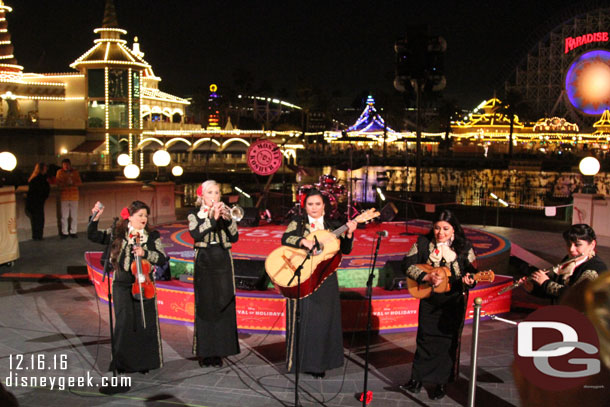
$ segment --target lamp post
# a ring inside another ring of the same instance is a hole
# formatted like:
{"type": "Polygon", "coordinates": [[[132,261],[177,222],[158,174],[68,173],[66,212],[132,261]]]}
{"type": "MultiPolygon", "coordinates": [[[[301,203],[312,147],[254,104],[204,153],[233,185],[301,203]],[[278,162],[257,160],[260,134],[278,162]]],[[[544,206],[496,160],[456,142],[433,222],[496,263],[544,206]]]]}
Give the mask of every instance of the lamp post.
{"type": "Polygon", "coordinates": [[[171,158],[170,154],[165,150],[157,150],[153,155],[153,162],[157,169],[157,174],[156,181],[168,181],[167,176],[165,172],[165,168],[170,164],[171,158]]]}
{"type": "Polygon", "coordinates": [[[173,167],[171,171],[173,176],[178,177],[180,177],[183,173],[183,169],[181,166],[177,165],[173,167]]]}
{"type": "Polygon", "coordinates": [[[139,176],[140,172],[140,170],[138,166],[134,164],[129,164],[127,165],[126,165],[123,171],[126,178],[129,179],[135,179],[139,176]]]}
{"type": "Polygon", "coordinates": [[[0,168],[8,172],[13,171],[17,164],[17,160],[14,154],[13,154],[9,152],[4,152],[0,153],[0,168]]]}
{"type": "Polygon", "coordinates": [[[0,171],[0,187],[8,183],[8,173],[14,170],[17,164],[17,160],[14,154],[5,151],[0,153],[0,169],[3,171],[0,171]]]}
{"type": "Polygon", "coordinates": [[[124,153],[122,154],[120,154],[117,158],[117,162],[119,166],[124,167],[130,164],[131,164],[131,160],[130,156],[124,153]]]}
{"type": "Polygon", "coordinates": [[[600,164],[598,160],[594,157],[589,156],[582,159],[579,164],[579,170],[583,176],[583,185],[580,192],[588,194],[595,194],[597,191],[596,186],[594,180],[594,176],[599,172],[600,168],[600,164]]]}

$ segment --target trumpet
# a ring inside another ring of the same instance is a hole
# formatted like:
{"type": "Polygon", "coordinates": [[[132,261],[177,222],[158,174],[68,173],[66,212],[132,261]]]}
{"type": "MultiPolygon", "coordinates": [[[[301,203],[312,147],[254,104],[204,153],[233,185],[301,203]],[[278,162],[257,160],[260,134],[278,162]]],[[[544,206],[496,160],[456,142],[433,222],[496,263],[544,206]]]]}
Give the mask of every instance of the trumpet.
{"type": "MultiPolygon", "coordinates": [[[[235,205],[231,207],[225,204],[224,202],[220,201],[221,205],[221,211],[220,216],[224,219],[228,221],[232,219],[239,223],[244,216],[244,212],[243,208],[238,205],[235,205]]],[[[214,217],[213,211],[213,207],[210,213],[210,217],[214,217]]],[[[212,201],[212,205],[214,205],[214,201],[212,201]]]]}

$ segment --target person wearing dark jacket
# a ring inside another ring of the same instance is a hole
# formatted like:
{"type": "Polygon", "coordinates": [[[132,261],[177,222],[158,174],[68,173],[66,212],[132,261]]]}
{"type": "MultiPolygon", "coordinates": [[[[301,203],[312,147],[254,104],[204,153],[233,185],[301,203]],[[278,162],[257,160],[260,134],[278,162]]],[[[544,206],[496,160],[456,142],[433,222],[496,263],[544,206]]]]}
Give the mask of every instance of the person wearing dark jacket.
{"type": "MultiPolygon", "coordinates": [[[[299,372],[305,372],[316,378],[321,378],[325,376],[325,371],[342,366],[344,362],[340,299],[338,281],[336,273],[332,273],[311,295],[301,299],[300,307],[301,321],[298,338],[299,344],[299,372]]],[[[323,195],[317,189],[313,189],[307,193],[304,202],[306,214],[302,216],[295,216],[288,225],[286,230],[282,237],[282,245],[311,250],[315,243],[304,238],[316,230],[334,230],[342,225],[327,218],[325,210],[326,206],[323,195]]],[[[286,334],[287,370],[292,373],[296,371],[295,366],[297,357],[295,347],[296,339],[295,324],[297,299],[287,299],[286,320],[286,334]]],[[[340,251],[344,254],[348,254],[352,251],[353,233],[357,226],[357,222],[351,221],[347,223],[348,229],[340,238],[340,251]]]]}
{"type": "MultiPolygon", "coordinates": [[[[148,224],[149,208],[144,202],[135,201],[128,207],[123,208],[120,220],[112,235],[110,230],[98,231],[98,221],[103,211],[98,202],[92,210],[95,215],[91,220],[88,227],[88,237],[91,241],[107,245],[113,235],[110,258],[114,269],[112,291],[115,318],[114,351],[109,370],[115,370],[119,373],[146,373],[150,370],[162,367],[163,363],[162,345],[159,325],[156,294],[153,298],[143,300],[145,322],[142,317],[141,302],[132,295],[132,286],[136,281],[131,269],[136,255],[156,266],[163,266],[168,260],[164,251],[160,233],[148,224]]],[[[149,276],[153,280],[152,269],[149,276]]]]}
{"type": "Polygon", "coordinates": [[[403,260],[403,269],[408,277],[420,283],[426,282],[434,286],[440,284],[439,276],[433,273],[427,273],[417,265],[426,264],[436,267],[447,267],[451,273],[449,278],[450,290],[444,293],[433,293],[427,298],[421,299],[419,304],[418,325],[416,341],[417,346],[413,362],[411,378],[401,389],[414,393],[420,392],[423,383],[436,384],[429,397],[434,400],[443,398],[446,393],[446,385],[456,380],[458,376],[461,334],[465,318],[466,304],[469,289],[474,287],[475,281],[471,274],[476,272],[475,256],[471,242],[467,239],[457,218],[447,209],[435,215],[432,228],[426,236],[420,236],[403,260]]]}
{"type": "Polygon", "coordinates": [[[552,270],[547,273],[541,270],[535,271],[529,278],[525,277],[521,279],[524,283],[525,290],[537,296],[551,299],[553,303],[557,303],[567,290],[575,289],[577,285],[586,280],[596,280],[601,273],[606,271],[607,267],[595,251],[597,243],[595,231],[588,225],[584,224],[573,224],[563,234],[564,239],[568,253],[563,259],[561,263],[573,258],[574,261],[564,265],[563,267],[552,270]]]}
{"type": "Polygon", "coordinates": [[[45,202],[49,195],[50,190],[50,186],[46,175],[47,171],[47,167],[45,163],[41,162],[36,164],[34,169],[28,181],[28,191],[26,199],[26,212],[30,218],[31,222],[32,240],[43,240],[44,225],[45,223],[44,208],[45,202]]]}
{"type": "Polygon", "coordinates": [[[215,366],[220,368],[223,364],[222,358],[240,353],[237,329],[235,288],[233,262],[230,248],[238,239],[237,222],[226,213],[221,197],[219,185],[214,180],[207,180],[198,188],[196,209],[187,216],[189,232],[194,241],[195,251],[194,279],[195,311],[193,350],[201,367],[215,366]]]}

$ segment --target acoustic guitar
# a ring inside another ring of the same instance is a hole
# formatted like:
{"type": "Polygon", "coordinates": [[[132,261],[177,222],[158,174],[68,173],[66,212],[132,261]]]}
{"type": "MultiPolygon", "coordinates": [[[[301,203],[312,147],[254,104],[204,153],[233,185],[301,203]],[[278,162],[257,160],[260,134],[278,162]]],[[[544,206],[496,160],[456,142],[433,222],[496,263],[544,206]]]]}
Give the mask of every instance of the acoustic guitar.
{"type": "MultiPolygon", "coordinates": [[[[432,292],[439,293],[449,292],[451,288],[449,281],[451,274],[450,270],[446,267],[436,267],[426,264],[417,264],[417,268],[429,274],[432,273],[439,275],[441,277],[441,281],[435,288],[428,282],[419,283],[415,280],[407,277],[407,282],[409,293],[414,297],[420,299],[429,297],[432,292]]],[[[484,281],[493,282],[495,278],[494,271],[489,270],[476,273],[472,276],[476,282],[484,281]]]]}
{"type": "MultiPolygon", "coordinates": [[[[265,262],[265,269],[271,280],[285,297],[292,298],[302,298],[310,295],[317,290],[324,280],[334,272],[341,262],[340,243],[338,237],[349,229],[346,224],[331,232],[326,230],[317,230],[307,235],[305,239],[318,242],[320,249],[313,252],[310,257],[304,264],[301,271],[301,280],[300,295],[298,295],[297,278],[293,278],[295,272],[307,256],[307,249],[284,246],[277,247],[267,258],[265,262]]],[[[352,220],[358,223],[363,223],[381,215],[373,208],[362,213],[352,220]]]]}

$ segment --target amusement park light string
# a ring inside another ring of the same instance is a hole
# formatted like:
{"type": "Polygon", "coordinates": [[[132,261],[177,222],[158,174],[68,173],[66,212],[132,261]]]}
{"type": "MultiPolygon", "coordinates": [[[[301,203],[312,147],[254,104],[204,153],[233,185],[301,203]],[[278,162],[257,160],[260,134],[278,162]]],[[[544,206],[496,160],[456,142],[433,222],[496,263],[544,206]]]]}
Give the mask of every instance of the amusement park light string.
{"type": "MultiPolygon", "coordinates": [[[[392,201],[407,202],[411,204],[415,204],[424,206],[427,205],[441,206],[458,205],[469,206],[457,201],[451,202],[442,202],[438,203],[426,202],[420,202],[398,198],[394,197],[390,199],[388,197],[388,201],[392,201]]],[[[560,208],[573,206],[573,204],[553,205],[542,206],[538,205],[520,204],[512,202],[508,202],[504,201],[509,205],[506,207],[511,207],[516,208],[520,207],[528,209],[540,210],[544,210],[547,208],[560,208]]],[[[490,199],[482,198],[479,202],[491,203],[499,202],[494,199],[490,199]]]]}

